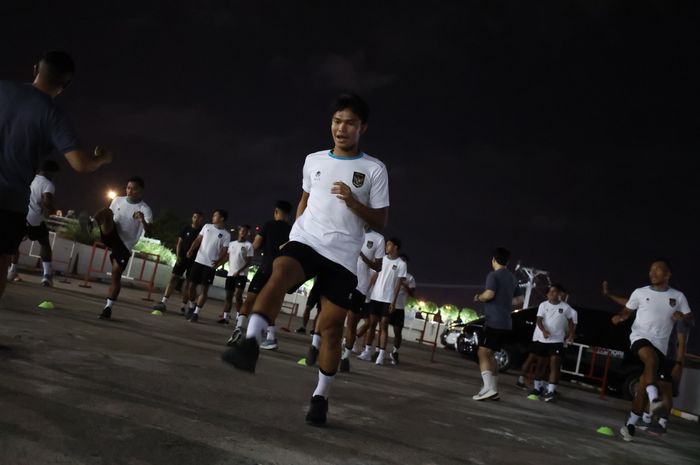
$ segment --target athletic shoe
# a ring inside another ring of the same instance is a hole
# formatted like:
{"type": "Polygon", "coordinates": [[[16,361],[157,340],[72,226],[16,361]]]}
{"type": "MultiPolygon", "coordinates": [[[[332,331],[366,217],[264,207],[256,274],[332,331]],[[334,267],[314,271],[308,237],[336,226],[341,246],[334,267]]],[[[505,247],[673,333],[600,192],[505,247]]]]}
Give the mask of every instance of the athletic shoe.
{"type": "Polygon", "coordinates": [[[319,349],[318,349],[312,345],[310,345],[306,359],[306,365],[308,366],[312,366],[316,364],[319,353],[319,349]]]}
{"type": "Polygon", "coordinates": [[[163,312],[166,311],[166,304],[162,302],[160,302],[152,306],[152,309],[155,310],[163,312]]]}
{"type": "Polygon", "coordinates": [[[521,383],[519,380],[515,382],[516,387],[517,387],[521,389],[526,390],[528,389],[528,387],[526,383],[521,383]]]}
{"type": "Polygon", "coordinates": [[[339,369],[340,372],[349,372],[350,370],[350,365],[349,358],[345,358],[340,360],[339,369]]]}
{"type": "Polygon", "coordinates": [[[229,325],[229,318],[223,317],[222,317],[217,320],[218,325],[219,324],[229,325]]]}
{"type": "Polygon", "coordinates": [[[222,353],[221,357],[224,362],[232,365],[237,369],[254,373],[256,364],[259,354],[259,349],[255,338],[249,338],[247,339],[241,339],[230,348],[222,353]]]}
{"type": "Polygon", "coordinates": [[[541,391],[536,389],[533,389],[528,393],[527,398],[530,400],[539,400],[542,395],[542,393],[541,391]]]}
{"type": "Polygon", "coordinates": [[[549,391],[545,393],[542,398],[545,402],[551,402],[556,400],[556,393],[553,391],[549,392],[549,391]]]}
{"type": "Polygon", "coordinates": [[[186,315],[187,311],[187,307],[183,305],[180,309],[180,313],[184,316],[186,315]]]}
{"type": "Polygon", "coordinates": [[[627,424],[627,425],[622,426],[620,430],[620,433],[624,441],[628,442],[632,441],[635,433],[635,426],[631,424],[627,424]]]}
{"type": "Polygon", "coordinates": [[[366,350],[359,355],[358,356],[357,358],[364,361],[372,361],[372,356],[370,352],[366,350]]]}
{"type": "Polygon", "coordinates": [[[644,422],[642,418],[639,418],[635,424],[635,427],[638,429],[642,430],[646,430],[653,424],[650,422],[648,423],[644,422]]]}
{"type": "Polygon", "coordinates": [[[647,428],[646,427],[646,432],[651,435],[659,437],[663,436],[666,432],[666,428],[662,426],[658,422],[654,422],[650,424],[649,424],[647,428]]]}
{"type": "Polygon", "coordinates": [[[663,401],[659,398],[658,398],[649,402],[649,414],[653,415],[656,414],[660,413],[664,408],[663,401]]]}
{"type": "Polygon", "coordinates": [[[231,346],[232,346],[237,342],[240,340],[243,335],[242,328],[238,327],[234,329],[234,330],[227,342],[226,345],[231,346]]]}
{"type": "Polygon", "coordinates": [[[108,307],[105,307],[99,316],[99,319],[104,320],[106,320],[111,319],[112,311],[111,307],[107,306],[108,307]]]}
{"type": "Polygon", "coordinates": [[[390,357],[392,365],[398,365],[399,363],[399,353],[397,352],[391,352],[390,355],[390,357]]]}
{"type": "Polygon", "coordinates": [[[480,392],[472,397],[473,400],[479,401],[488,400],[499,396],[498,392],[492,389],[487,389],[483,388],[480,392]]]}
{"type": "Polygon", "coordinates": [[[306,328],[304,327],[299,327],[296,331],[296,333],[301,334],[306,334],[306,328]]]}
{"type": "Polygon", "coordinates": [[[276,350],[278,347],[277,339],[276,338],[272,340],[264,340],[260,346],[260,349],[269,350],[276,350]]]}
{"type": "Polygon", "coordinates": [[[196,309],[189,308],[186,313],[185,316],[187,320],[190,320],[194,314],[194,310],[196,309]]]}
{"type": "Polygon", "coordinates": [[[53,280],[51,275],[43,275],[41,282],[42,285],[46,287],[53,287],[53,280]]]}
{"type": "Polygon", "coordinates": [[[305,419],[307,423],[313,426],[321,426],[325,424],[327,419],[328,405],[328,401],[323,397],[319,395],[316,395],[311,398],[310,405],[309,409],[306,415],[305,419]]]}
{"type": "Polygon", "coordinates": [[[190,324],[191,323],[197,323],[199,318],[197,313],[193,313],[189,319],[190,324]]]}
{"type": "Polygon", "coordinates": [[[384,365],[384,356],[377,356],[375,362],[374,362],[375,364],[380,366],[384,365]]]}

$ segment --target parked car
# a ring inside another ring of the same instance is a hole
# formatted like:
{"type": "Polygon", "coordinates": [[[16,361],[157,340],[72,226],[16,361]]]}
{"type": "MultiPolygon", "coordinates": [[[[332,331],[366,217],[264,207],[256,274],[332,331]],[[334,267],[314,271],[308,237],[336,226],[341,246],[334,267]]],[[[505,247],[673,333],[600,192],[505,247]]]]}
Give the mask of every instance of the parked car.
{"type": "MultiPolygon", "coordinates": [[[[592,376],[602,376],[607,353],[612,354],[608,371],[607,390],[629,399],[633,396],[643,367],[638,361],[630,360],[625,354],[629,347],[629,335],[633,317],[623,324],[615,326],[610,321],[614,313],[604,310],[575,307],[578,313],[578,322],[574,344],[565,349],[562,361],[562,379],[587,381],[591,384],[600,384],[587,378],[591,365],[592,355],[596,350],[596,364],[592,376]],[[578,361],[578,373],[585,376],[578,376],[565,371],[575,371],[578,361]],[[589,346],[581,350],[581,361],[578,360],[580,346],[575,344],[589,346]]],[[[512,312],[513,332],[511,339],[499,352],[494,353],[500,371],[504,372],[508,370],[518,371],[527,357],[536,323],[537,306],[512,312]]],[[[484,318],[463,325],[456,341],[456,348],[458,352],[468,358],[478,362],[477,353],[479,345],[483,338],[484,318]]],[[[445,332],[445,339],[450,338],[449,327],[445,332]]],[[[461,329],[455,326],[453,332],[461,329]]]]}

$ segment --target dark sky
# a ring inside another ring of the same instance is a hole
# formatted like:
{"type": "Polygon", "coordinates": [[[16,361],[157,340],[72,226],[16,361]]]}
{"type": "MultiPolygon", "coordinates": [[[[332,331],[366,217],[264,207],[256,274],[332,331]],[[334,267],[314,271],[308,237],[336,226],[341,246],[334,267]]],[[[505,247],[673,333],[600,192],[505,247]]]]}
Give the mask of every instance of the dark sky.
{"type": "MultiPolygon", "coordinates": [[[[485,0],[465,2],[159,2],[155,5],[92,1],[71,9],[68,2],[3,2],[0,8],[2,79],[30,80],[32,63],[45,49],[68,49],[78,64],[78,77],[59,102],[70,114],[86,146],[102,144],[116,152],[114,163],[93,176],[63,172],[58,179],[58,199],[63,208],[93,211],[103,204],[107,186],[121,186],[126,177],[140,173],[147,181],[147,200],[156,213],[169,209],[186,217],[192,209],[228,208],[233,223],[265,221],[278,197],[298,201],[304,155],[331,146],[329,103],[341,89],[360,92],[373,107],[369,130],[362,142],[365,151],[383,160],[389,169],[392,207],[387,235],[401,236],[412,261],[409,267],[420,283],[481,284],[490,267],[490,250],[504,244],[513,250],[514,259],[546,270],[572,290],[572,303],[591,306],[609,306],[597,291],[604,277],[622,294],[647,283],[648,260],[658,255],[669,257],[675,265],[674,284],[686,293],[692,306],[700,307],[700,292],[693,278],[699,250],[696,230],[700,192],[693,167],[698,151],[698,7],[695,2],[653,1],[570,1],[534,2],[485,0]]],[[[425,291],[422,295],[441,303],[468,304],[474,290],[425,291]]]]}

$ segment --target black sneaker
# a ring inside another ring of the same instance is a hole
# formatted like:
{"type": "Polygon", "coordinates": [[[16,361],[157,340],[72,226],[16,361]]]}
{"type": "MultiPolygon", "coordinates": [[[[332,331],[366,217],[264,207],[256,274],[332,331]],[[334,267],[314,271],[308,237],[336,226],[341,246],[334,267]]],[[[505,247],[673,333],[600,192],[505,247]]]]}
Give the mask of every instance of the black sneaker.
{"type": "Polygon", "coordinates": [[[556,400],[556,394],[554,391],[550,392],[548,390],[543,396],[543,400],[546,402],[551,402],[556,400]]]}
{"type": "Polygon", "coordinates": [[[311,366],[315,365],[319,354],[319,350],[315,347],[312,344],[309,348],[306,360],[306,364],[307,366],[311,366]]]}
{"type": "Polygon", "coordinates": [[[198,320],[198,315],[197,313],[193,313],[189,319],[189,322],[192,323],[196,323],[198,320]]]}
{"type": "Polygon", "coordinates": [[[390,352],[390,357],[392,365],[399,365],[399,353],[397,352],[392,352],[391,354],[390,352]]]}
{"type": "Polygon", "coordinates": [[[310,407],[306,415],[305,419],[307,423],[313,426],[321,426],[325,424],[327,419],[328,405],[328,401],[324,397],[319,395],[316,395],[311,398],[310,407]]]}
{"type": "Polygon", "coordinates": [[[241,340],[221,354],[221,359],[225,362],[232,365],[237,369],[254,373],[256,364],[259,354],[259,347],[254,337],[241,340]]]}
{"type": "Polygon", "coordinates": [[[223,324],[228,325],[229,323],[229,318],[223,317],[222,317],[217,320],[218,325],[219,324],[223,324]]]}
{"type": "Polygon", "coordinates": [[[242,328],[236,327],[238,328],[235,328],[230,337],[227,341],[226,344],[228,346],[234,346],[241,338],[244,334],[242,328]]]}
{"type": "Polygon", "coordinates": [[[184,316],[185,316],[187,312],[187,308],[186,306],[182,306],[180,309],[180,313],[184,316]]]}
{"type": "Polygon", "coordinates": [[[191,319],[194,314],[194,309],[190,309],[192,308],[188,309],[185,315],[186,319],[189,320],[191,319]]]}
{"type": "Polygon", "coordinates": [[[296,331],[296,333],[301,334],[306,334],[306,328],[302,327],[299,327],[296,331]]]}
{"type": "Polygon", "coordinates": [[[349,372],[350,370],[350,365],[349,358],[345,358],[340,360],[339,369],[340,372],[349,372]]]}
{"type": "Polygon", "coordinates": [[[111,319],[112,311],[111,307],[107,306],[108,307],[105,307],[101,313],[98,318],[102,320],[106,320],[111,319]]]}

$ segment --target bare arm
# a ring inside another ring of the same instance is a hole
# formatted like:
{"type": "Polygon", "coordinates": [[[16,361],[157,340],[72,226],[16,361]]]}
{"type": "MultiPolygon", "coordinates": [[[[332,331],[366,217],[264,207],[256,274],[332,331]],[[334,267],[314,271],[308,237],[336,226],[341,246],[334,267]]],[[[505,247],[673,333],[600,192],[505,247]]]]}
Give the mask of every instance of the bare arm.
{"type": "Polygon", "coordinates": [[[573,342],[575,338],[575,327],[574,323],[572,319],[568,319],[568,334],[566,340],[567,343],[569,344],[573,342]]]}
{"type": "Polygon", "coordinates": [[[54,203],[54,196],[51,192],[46,192],[42,194],[41,205],[42,213],[46,216],[54,214],[56,210],[54,203]]]}
{"type": "Polygon", "coordinates": [[[261,247],[262,247],[264,241],[264,237],[258,234],[255,238],[253,242],[253,249],[257,251],[261,247]]]}
{"type": "Polygon", "coordinates": [[[627,303],[628,299],[615,295],[609,293],[608,290],[608,285],[607,281],[603,281],[602,284],[602,294],[617,304],[624,307],[627,303]]]}
{"type": "Polygon", "coordinates": [[[545,338],[549,338],[550,334],[544,326],[543,321],[543,317],[539,317],[538,315],[537,319],[537,323],[536,321],[537,326],[542,332],[545,338]]]}
{"type": "Polygon", "coordinates": [[[112,153],[107,151],[100,150],[96,147],[95,152],[99,155],[91,156],[83,150],[79,149],[67,152],[64,155],[71,167],[78,172],[94,172],[103,165],[112,162],[112,153]]]}
{"type": "Polygon", "coordinates": [[[370,208],[359,202],[354,196],[349,186],[342,182],[335,182],[330,192],[336,195],[336,197],[344,201],[349,209],[359,217],[373,229],[380,230],[385,227],[388,219],[388,208],[380,208],[376,209],[370,208]]]}
{"type": "Polygon", "coordinates": [[[298,205],[296,214],[296,218],[299,218],[304,212],[307,206],[309,197],[309,193],[305,191],[303,191],[298,205]]]}
{"type": "Polygon", "coordinates": [[[181,250],[182,240],[179,236],[176,245],[176,255],[178,258],[179,260],[181,250]]]}
{"type": "Polygon", "coordinates": [[[377,259],[373,261],[368,258],[361,252],[360,253],[360,257],[368,266],[370,268],[378,272],[381,271],[382,267],[382,259],[377,259]]]}
{"type": "Polygon", "coordinates": [[[150,237],[152,232],[152,223],[147,222],[143,213],[139,211],[138,211],[134,213],[134,218],[141,222],[144,229],[145,235],[150,237]]]}
{"type": "Polygon", "coordinates": [[[624,307],[620,312],[612,317],[612,323],[616,325],[621,323],[625,321],[629,318],[633,311],[633,310],[630,309],[626,307],[624,307]]]}
{"type": "Polygon", "coordinates": [[[491,300],[495,297],[495,292],[492,290],[488,289],[484,291],[475,295],[474,300],[474,301],[483,302],[487,302],[491,300]]]}
{"type": "Polygon", "coordinates": [[[198,236],[193,242],[190,248],[187,253],[187,257],[189,258],[193,258],[196,250],[198,249],[202,241],[203,237],[202,235],[198,235],[198,236]]]}
{"type": "Polygon", "coordinates": [[[402,278],[399,278],[395,286],[392,301],[390,305],[390,312],[392,312],[395,310],[395,306],[397,298],[401,288],[405,280],[405,277],[400,277],[402,278]]]}

